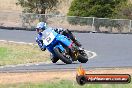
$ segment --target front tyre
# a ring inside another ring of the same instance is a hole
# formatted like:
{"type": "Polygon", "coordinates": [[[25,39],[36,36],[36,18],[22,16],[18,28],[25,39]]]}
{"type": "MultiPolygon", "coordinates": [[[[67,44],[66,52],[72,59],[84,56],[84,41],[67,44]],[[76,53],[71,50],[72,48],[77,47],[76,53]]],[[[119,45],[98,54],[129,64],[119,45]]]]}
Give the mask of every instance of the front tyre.
{"type": "Polygon", "coordinates": [[[80,50],[79,52],[78,61],[82,63],[86,63],[88,60],[88,56],[84,50],[80,50]]]}
{"type": "Polygon", "coordinates": [[[52,62],[52,63],[56,63],[59,59],[58,57],[54,57],[51,53],[50,56],[50,58],[52,62]]]}
{"type": "Polygon", "coordinates": [[[60,59],[61,60],[65,63],[67,64],[71,64],[72,62],[72,57],[71,59],[70,55],[66,54],[66,52],[62,52],[58,49],[60,48],[55,48],[54,51],[55,53],[60,59]]]}

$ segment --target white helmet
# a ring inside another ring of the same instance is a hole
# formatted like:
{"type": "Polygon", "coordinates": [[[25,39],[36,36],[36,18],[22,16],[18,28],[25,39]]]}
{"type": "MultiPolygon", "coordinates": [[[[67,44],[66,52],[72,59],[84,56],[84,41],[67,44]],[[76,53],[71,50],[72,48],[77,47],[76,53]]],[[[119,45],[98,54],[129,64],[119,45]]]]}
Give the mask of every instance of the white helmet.
{"type": "Polygon", "coordinates": [[[36,29],[40,29],[45,30],[46,28],[46,23],[44,22],[39,22],[36,27],[36,29]]]}

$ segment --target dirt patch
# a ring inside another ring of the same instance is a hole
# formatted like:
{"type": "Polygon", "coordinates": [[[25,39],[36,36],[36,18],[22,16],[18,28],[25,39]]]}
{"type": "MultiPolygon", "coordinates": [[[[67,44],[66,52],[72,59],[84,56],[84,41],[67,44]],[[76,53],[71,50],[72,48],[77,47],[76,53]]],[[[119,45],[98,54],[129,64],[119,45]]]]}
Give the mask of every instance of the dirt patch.
{"type": "Polygon", "coordinates": [[[54,80],[52,81],[56,80],[65,79],[69,79],[69,78],[73,80],[75,76],[75,72],[38,72],[34,73],[1,73],[0,76],[0,84],[7,84],[18,83],[33,82],[33,83],[49,81],[50,79],[50,81],[54,80]]]}
{"type": "MultiPolygon", "coordinates": [[[[40,72],[24,73],[0,73],[0,84],[8,84],[21,83],[25,83],[29,82],[33,83],[42,82],[51,81],[55,81],[64,79],[65,81],[65,79],[68,80],[74,80],[75,82],[75,77],[77,72],[75,71],[59,71],[55,72],[40,72]]],[[[118,69],[101,70],[87,70],[86,73],[89,74],[130,74],[131,76],[132,72],[132,68],[124,69],[119,68],[121,69],[116,68],[118,69]]]]}

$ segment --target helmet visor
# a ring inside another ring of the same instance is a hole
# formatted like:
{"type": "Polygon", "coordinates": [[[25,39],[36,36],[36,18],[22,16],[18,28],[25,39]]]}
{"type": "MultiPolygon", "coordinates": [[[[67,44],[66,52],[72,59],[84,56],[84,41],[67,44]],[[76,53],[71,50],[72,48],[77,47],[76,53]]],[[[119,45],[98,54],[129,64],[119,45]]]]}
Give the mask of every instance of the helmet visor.
{"type": "Polygon", "coordinates": [[[36,28],[36,32],[39,32],[37,33],[44,31],[42,29],[38,28],[36,28]]]}
{"type": "Polygon", "coordinates": [[[39,32],[40,29],[38,28],[36,28],[36,32],[39,32]]]}

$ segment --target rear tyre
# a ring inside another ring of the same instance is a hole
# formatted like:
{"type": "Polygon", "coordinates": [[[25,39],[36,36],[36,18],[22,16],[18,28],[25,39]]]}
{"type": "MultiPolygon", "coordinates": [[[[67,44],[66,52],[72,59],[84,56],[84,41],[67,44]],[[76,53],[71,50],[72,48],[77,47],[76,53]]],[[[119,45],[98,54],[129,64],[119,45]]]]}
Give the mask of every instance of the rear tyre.
{"type": "Polygon", "coordinates": [[[82,51],[79,51],[78,61],[82,63],[86,63],[88,60],[88,56],[84,50],[80,50],[82,51]]]}
{"type": "Polygon", "coordinates": [[[67,52],[60,52],[59,48],[55,48],[54,50],[55,54],[59,57],[57,58],[61,58],[59,59],[61,60],[65,63],[67,64],[71,64],[72,63],[72,59],[69,54],[68,56],[66,53],[67,52]]]}

